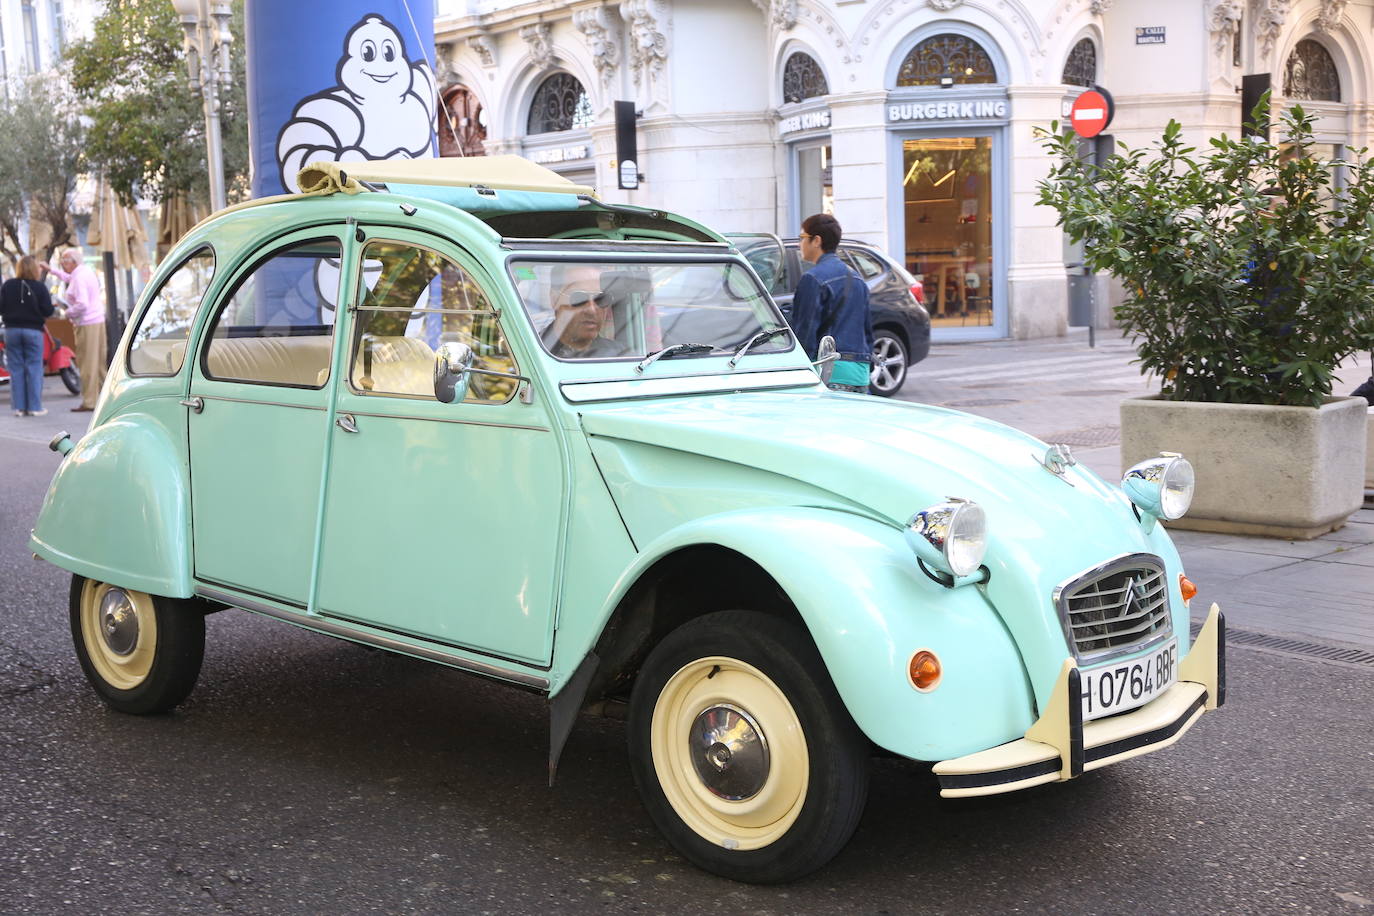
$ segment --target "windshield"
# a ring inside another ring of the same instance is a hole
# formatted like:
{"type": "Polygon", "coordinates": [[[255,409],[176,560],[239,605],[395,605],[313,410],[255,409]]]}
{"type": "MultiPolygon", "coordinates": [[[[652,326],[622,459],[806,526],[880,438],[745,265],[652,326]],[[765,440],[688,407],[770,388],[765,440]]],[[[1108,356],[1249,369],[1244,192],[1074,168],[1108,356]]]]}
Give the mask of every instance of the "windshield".
{"type": "MultiPolygon", "coordinates": [[[[512,275],[526,311],[547,351],[562,360],[613,359],[641,359],[664,349],[683,344],[703,345],[663,355],[684,358],[732,353],[761,331],[785,327],[784,321],[751,272],[738,262],[596,262],[559,260],[513,262],[512,275]]],[[[750,354],[790,350],[793,345],[790,333],[754,344],[750,354]]]]}

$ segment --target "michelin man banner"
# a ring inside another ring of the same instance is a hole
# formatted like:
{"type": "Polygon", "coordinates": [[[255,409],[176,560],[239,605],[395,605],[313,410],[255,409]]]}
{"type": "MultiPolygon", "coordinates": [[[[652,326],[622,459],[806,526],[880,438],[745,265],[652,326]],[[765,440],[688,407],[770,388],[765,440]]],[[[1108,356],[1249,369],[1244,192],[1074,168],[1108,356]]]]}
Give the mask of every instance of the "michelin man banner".
{"type": "Polygon", "coordinates": [[[254,197],[297,191],[295,176],[304,164],[314,161],[349,161],[432,157],[435,153],[436,89],[432,66],[434,58],[434,0],[299,0],[287,4],[273,0],[246,0],[246,34],[253,187],[254,197]]]}

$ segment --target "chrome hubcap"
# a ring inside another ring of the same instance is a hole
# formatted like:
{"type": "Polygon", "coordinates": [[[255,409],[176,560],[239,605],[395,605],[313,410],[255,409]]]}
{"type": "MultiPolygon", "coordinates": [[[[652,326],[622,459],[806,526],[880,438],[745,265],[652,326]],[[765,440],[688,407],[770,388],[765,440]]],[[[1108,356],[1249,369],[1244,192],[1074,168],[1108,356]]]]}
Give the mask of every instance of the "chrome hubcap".
{"type": "Polygon", "coordinates": [[[104,645],[115,655],[126,656],[132,653],[138,642],[139,630],[138,616],[133,604],[128,595],[122,589],[110,588],[102,598],[99,610],[100,632],[104,645]]]}
{"type": "Polygon", "coordinates": [[[770,760],[766,737],[750,715],[736,706],[716,705],[700,713],[693,723],[689,737],[689,754],[699,779],[710,792],[723,799],[737,801],[753,797],[763,788],[769,774],[770,760]]]}

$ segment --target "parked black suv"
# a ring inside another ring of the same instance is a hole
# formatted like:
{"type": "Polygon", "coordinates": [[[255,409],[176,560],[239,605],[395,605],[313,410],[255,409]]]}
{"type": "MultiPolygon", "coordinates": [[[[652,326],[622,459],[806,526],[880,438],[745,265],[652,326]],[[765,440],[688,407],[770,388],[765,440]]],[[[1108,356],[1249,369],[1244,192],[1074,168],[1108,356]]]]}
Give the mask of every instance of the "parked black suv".
{"type": "MultiPolygon", "coordinates": [[[[909,367],[927,357],[930,344],[930,320],[928,312],[917,300],[912,288],[919,284],[906,270],[877,248],[861,242],[843,240],[837,253],[868,283],[874,340],[869,389],[875,395],[892,396],[904,383],[909,367]]],[[[798,238],[781,239],[768,235],[731,235],[739,249],[754,267],[785,314],[790,315],[792,298],[801,275],[807,266],[800,260],[798,238]]]]}

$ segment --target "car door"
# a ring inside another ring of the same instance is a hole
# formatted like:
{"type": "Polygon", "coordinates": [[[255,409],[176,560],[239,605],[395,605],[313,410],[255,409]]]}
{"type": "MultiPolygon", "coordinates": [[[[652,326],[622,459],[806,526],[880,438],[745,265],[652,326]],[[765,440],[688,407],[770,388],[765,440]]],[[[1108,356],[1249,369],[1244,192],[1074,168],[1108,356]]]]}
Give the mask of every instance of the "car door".
{"type": "Polygon", "coordinates": [[[323,521],[316,607],[324,615],[446,645],[536,664],[550,661],[565,487],[563,449],[546,405],[520,396],[525,384],[505,376],[473,375],[464,399],[445,404],[434,397],[434,349],[451,340],[469,344],[477,354],[476,368],[517,375],[521,368],[503,333],[490,282],[466,253],[428,235],[388,229],[366,232],[356,307],[347,317],[349,340],[338,385],[323,521]]]}
{"type": "Polygon", "coordinates": [[[327,305],[338,293],[319,286],[343,251],[340,233],[329,229],[315,229],[278,239],[265,255],[245,267],[226,285],[204,331],[190,379],[188,428],[192,489],[193,558],[196,578],[303,607],[308,604],[325,443],[333,326],[327,305]]]}

